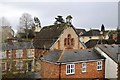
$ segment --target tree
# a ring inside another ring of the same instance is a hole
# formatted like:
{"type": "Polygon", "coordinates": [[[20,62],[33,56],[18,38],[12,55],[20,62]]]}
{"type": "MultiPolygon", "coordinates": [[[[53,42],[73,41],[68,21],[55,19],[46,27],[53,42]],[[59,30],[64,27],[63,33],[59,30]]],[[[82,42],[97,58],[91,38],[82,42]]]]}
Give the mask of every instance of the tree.
{"type": "Polygon", "coordinates": [[[59,24],[64,23],[64,18],[63,20],[62,16],[57,16],[57,18],[55,18],[56,20],[54,24],[59,24]]]}
{"type": "Polygon", "coordinates": [[[6,19],[8,18],[2,17],[0,19],[0,26],[10,26],[10,22],[6,19]]]}
{"type": "Polygon", "coordinates": [[[29,32],[28,34],[29,30],[27,29],[32,28],[33,24],[33,20],[30,14],[26,13],[23,13],[19,20],[20,24],[19,23],[20,28],[23,28],[26,34],[26,38],[28,38],[28,36],[29,32]]]}
{"type": "Polygon", "coordinates": [[[105,31],[105,28],[103,24],[102,23],[101,30],[101,31],[105,31]]]}

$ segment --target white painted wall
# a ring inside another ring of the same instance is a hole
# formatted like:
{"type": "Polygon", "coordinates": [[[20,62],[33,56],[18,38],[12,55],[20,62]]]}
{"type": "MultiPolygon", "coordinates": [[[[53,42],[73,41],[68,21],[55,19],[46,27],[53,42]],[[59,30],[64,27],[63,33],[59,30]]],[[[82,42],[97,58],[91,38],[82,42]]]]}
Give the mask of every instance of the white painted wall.
{"type": "Polygon", "coordinates": [[[104,56],[106,58],[105,63],[105,78],[118,78],[117,73],[117,72],[118,68],[117,70],[118,64],[114,61],[107,55],[105,55],[107,54],[103,52],[100,48],[96,47],[95,48],[99,53],[100,51],[100,54],[104,56]]]}
{"type": "Polygon", "coordinates": [[[99,39],[100,36],[91,36],[91,37],[90,39],[90,36],[81,36],[80,38],[80,42],[81,41],[85,43],[89,41],[91,39],[95,39],[99,39]]]}

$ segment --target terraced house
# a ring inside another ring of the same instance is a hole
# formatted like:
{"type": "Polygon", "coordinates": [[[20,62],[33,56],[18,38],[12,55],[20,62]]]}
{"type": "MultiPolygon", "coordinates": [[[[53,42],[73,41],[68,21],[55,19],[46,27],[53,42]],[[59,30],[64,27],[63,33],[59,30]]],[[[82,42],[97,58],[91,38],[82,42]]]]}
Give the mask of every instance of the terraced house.
{"type": "Polygon", "coordinates": [[[23,73],[31,71],[34,71],[34,48],[31,42],[13,42],[11,43],[2,43],[0,44],[2,48],[1,47],[0,54],[1,57],[0,58],[2,62],[0,63],[2,66],[2,74],[4,75],[10,73],[14,73],[12,74],[19,73],[23,73]]]}

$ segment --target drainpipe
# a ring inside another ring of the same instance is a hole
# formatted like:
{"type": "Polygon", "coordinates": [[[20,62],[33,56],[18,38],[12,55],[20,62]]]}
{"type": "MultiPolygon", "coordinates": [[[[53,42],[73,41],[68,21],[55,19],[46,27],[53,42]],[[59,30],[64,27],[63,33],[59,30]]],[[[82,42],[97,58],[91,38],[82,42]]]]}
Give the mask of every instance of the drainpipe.
{"type": "Polygon", "coordinates": [[[59,66],[59,80],[61,80],[61,63],[59,62],[57,62],[59,66]]]}

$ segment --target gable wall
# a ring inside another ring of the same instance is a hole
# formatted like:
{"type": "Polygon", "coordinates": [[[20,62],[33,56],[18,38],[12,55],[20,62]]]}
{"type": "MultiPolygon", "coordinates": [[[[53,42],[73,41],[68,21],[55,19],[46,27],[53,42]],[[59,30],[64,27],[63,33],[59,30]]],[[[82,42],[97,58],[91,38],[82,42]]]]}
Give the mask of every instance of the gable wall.
{"type": "Polygon", "coordinates": [[[81,47],[83,46],[80,44],[78,36],[72,27],[68,27],[68,28],[64,30],[62,34],[60,36],[58,40],[61,42],[59,43],[58,42],[58,41],[53,45],[51,49],[58,49],[63,50],[67,48],[68,47],[64,45],[64,39],[67,38],[68,34],[70,34],[73,39],[74,37],[74,46],[71,48],[76,49],[80,49],[85,47],[81,47]],[[58,45],[58,43],[59,44],[59,48],[58,45]]]}
{"type": "Polygon", "coordinates": [[[117,70],[118,72],[117,68],[118,66],[116,62],[111,59],[108,55],[105,54],[107,53],[105,53],[100,49],[97,47],[95,47],[98,52],[100,52],[100,54],[104,56],[106,58],[105,63],[105,78],[117,78],[117,70]]]}

